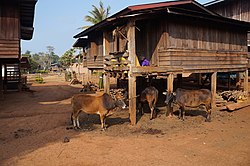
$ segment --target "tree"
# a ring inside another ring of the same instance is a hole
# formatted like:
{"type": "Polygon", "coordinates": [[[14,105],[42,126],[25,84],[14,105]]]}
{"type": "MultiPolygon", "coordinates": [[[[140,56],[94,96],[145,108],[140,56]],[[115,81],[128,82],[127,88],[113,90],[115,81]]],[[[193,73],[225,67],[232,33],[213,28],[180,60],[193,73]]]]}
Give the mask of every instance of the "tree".
{"type": "Polygon", "coordinates": [[[59,61],[62,67],[67,68],[72,64],[70,63],[73,63],[74,62],[73,57],[73,56],[76,51],[74,48],[72,48],[68,50],[60,57],[59,61]]]}
{"type": "MultiPolygon", "coordinates": [[[[111,7],[109,6],[105,9],[102,1],[99,2],[99,7],[97,7],[94,5],[91,6],[93,7],[92,11],[89,11],[89,14],[91,14],[84,17],[86,19],[84,20],[93,24],[96,24],[107,18],[110,13],[109,14],[111,7]]],[[[90,26],[84,26],[86,27],[82,27],[84,28],[88,28],[90,26]]]]}

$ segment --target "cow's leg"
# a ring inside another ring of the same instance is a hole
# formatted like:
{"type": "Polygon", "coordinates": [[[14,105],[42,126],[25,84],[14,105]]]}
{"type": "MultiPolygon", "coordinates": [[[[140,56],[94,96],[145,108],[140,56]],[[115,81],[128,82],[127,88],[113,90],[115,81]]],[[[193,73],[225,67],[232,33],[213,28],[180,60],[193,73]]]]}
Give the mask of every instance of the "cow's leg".
{"type": "Polygon", "coordinates": [[[78,129],[81,129],[79,122],[79,115],[78,113],[76,120],[76,124],[78,129]]]}
{"type": "Polygon", "coordinates": [[[138,110],[141,117],[144,113],[143,109],[143,105],[140,101],[138,104],[138,110]]]}
{"type": "Polygon", "coordinates": [[[207,107],[206,105],[207,115],[205,122],[206,121],[207,122],[211,122],[211,107],[209,106],[207,107]]]}
{"type": "Polygon", "coordinates": [[[80,129],[79,120],[79,115],[81,110],[76,110],[78,111],[73,111],[72,115],[71,116],[71,121],[72,119],[74,129],[80,129]]]}
{"type": "Polygon", "coordinates": [[[152,100],[151,102],[150,100],[149,105],[151,111],[151,115],[150,120],[154,119],[153,118],[154,111],[154,107],[152,103],[152,100]]]}
{"type": "Polygon", "coordinates": [[[105,120],[105,115],[101,114],[100,113],[100,117],[102,130],[105,130],[106,129],[105,120]]]}
{"type": "Polygon", "coordinates": [[[179,113],[178,118],[181,119],[182,115],[182,107],[179,107],[179,113]]]}
{"type": "Polygon", "coordinates": [[[182,108],[182,119],[184,122],[185,118],[185,110],[183,106],[182,108]]]}

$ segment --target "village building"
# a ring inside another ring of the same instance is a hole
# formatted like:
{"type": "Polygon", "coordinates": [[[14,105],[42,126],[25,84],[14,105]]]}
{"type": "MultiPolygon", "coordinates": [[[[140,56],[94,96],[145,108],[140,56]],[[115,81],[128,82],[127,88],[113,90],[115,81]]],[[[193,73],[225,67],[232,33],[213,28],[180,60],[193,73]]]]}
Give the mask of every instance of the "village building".
{"type": "Polygon", "coordinates": [[[192,0],[183,0],[158,3],[130,6],[122,10],[99,23],[85,30],[74,36],[77,40],[77,47],[81,47],[87,51],[87,65],[93,66],[104,70],[104,88],[105,92],[109,92],[110,84],[110,77],[126,78],[128,81],[129,106],[130,120],[132,124],[136,124],[136,102],[137,90],[142,84],[138,84],[137,79],[141,77],[160,79],[166,80],[163,85],[169,93],[173,92],[177,87],[181,87],[182,78],[193,74],[197,75],[197,84],[194,88],[199,88],[200,78],[201,74],[209,74],[210,85],[209,89],[212,91],[214,104],[217,87],[217,73],[222,72],[239,72],[244,73],[243,90],[248,93],[248,72],[247,67],[248,63],[247,58],[247,33],[250,28],[249,23],[220,16],[197,2],[192,0]],[[140,57],[144,57],[149,60],[151,66],[140,66],[140,57]]]}
{"type": "Polygon", "coordinates": [[[0,3],[0,68],[1,66],[0,73],[0,96],[3,97],[3,91],[20,89],[21,75],[20,71],[22,66],[26,66],[23,64],[21,64],[21,40],[31,40],[33,35],[34,27],[33,29],[34,13],[35,7],[37,0],[1,0],[0,3]]]}
{"type": "MultiPolygon", "coordinates": [[[[248,0],[215,0],[208,3],[204,4],[208,9],[213,11],[217,13],[222,16],[238,20],[248,22],[250,22],[250,1],[248,0]]],[[[249,53],[248,57],[249,61],[249,65],[248,68],[250,68],[250,33],[248,33],[247,41],[248,47],[248,51],[249,53]]]]}

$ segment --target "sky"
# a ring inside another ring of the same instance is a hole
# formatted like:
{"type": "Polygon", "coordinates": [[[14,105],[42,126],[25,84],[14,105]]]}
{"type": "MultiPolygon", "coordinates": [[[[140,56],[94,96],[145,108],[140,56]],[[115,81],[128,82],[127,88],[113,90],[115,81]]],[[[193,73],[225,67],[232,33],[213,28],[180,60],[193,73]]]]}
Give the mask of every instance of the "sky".
{"type": "MultiPolygon", "coordinates": [[[[59,56],[63,55],[66,51],[70,49],[76,40],[72,37],[82,31],[80,27],[92,25],[84,20],[84,16],[89,15],[89,11],[93,9],[92,5],[98,6],[100,0],[38,0],[35,9],[34,29],[33,38],[30,40],[21,40],[21,52],[24,53],[28,50],[31,51],[31,54],[42,52],[47,52],[47,46],[52,46],[55,48],[54,52],[59,56]]],[[[152,3],[161,2],[165,0],[101,0],[106,8],[108,5],[111,7],[110,16],[123,9],[127,7],[133,5],[152,3]]],[[[199,3],[203,4],[212,0],[198,0],[199,3]]]]}

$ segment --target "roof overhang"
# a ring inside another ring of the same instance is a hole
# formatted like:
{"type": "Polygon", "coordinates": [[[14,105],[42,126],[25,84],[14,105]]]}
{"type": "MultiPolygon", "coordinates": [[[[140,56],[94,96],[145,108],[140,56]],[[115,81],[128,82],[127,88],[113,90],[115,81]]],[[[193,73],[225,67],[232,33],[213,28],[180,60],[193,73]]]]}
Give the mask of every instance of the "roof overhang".
{"type": "Polygon", "coordinates": [[[73,47],[80,47],[84,48],[88,46],[89,42],[90,41],[86,38],[81,38],[77,39],[77,40],[73,45],[73,47]]]}
{"type": "Polygon", "coordinates": [[[33,25],[34,20],[35,6],[37,2],[37,0],[19,0],[20,16],[21,34],[21,39],[25,40],[29,40],[32,39],[33,34],[34,30],[33,25]]]}
{"type": "Polygon", "coordinates": [[[174,1],[158,3],[130,6],[113,15],[106,19],[75,35],[74,38],[86,37],[87,36],[91,33],[103,30],[107,27],[112,27],[122,20],[128,20],[133,17],[137,19],[143,15],[148,15],[150,18],[154,14],[164,13],[172,15],[180,15],[188,17],[203,19],[204,21],[208,20],[214,22],[226,24],[237,27],[241,27],[246,28],[250,31],[250,24],[246,22],[235,20],[229,18],[223,17],[214,12],[209,10],[199,3],[192,0],[184,0],[180,1],[174,1]]]}

